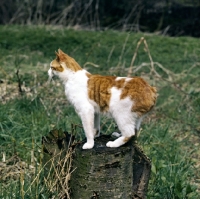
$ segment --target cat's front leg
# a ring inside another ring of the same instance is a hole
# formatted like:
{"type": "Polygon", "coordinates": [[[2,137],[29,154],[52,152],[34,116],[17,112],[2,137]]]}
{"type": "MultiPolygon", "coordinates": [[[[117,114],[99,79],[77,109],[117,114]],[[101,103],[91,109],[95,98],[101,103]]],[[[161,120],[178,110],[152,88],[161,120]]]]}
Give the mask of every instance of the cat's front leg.
{"type": "Polygon", "coordinates": [[[95,135],[93,136],[98,137],[100,136],[100,113],[95,113],[94,116],[94,128],[95,132],[94,130],[95,135]]]}
{"type": "Polygon", "coordinates": [[[94,140],[88,140],[87,138],[87,141],[83,146],[82,148],[85,149],[89,149],[93,148],[94,144],[94,140]]]}
{"type": "Polygon", "coordinates": [[[94,144],[94,133],[95,135],[94,130],[95,132],[94,127],[94,113],[93,109],[87,108],[88,109],[84,108],[86,109],[82,110],[80,114],[79,114],[81,118],[83,126],[87,140],[87,141],[83,146],[82,148],[85,149],[89,149],[93,148],[94,144]]]}
{"type": "Polygon", "coordinates": [[[83,124],[84,129],[87,141],[83,146],[82,148],[85,149],[89,149],[93,148],[94,144],[94,132],[93,123],[92,125],[90,121],[84,121],[83,124]]]}

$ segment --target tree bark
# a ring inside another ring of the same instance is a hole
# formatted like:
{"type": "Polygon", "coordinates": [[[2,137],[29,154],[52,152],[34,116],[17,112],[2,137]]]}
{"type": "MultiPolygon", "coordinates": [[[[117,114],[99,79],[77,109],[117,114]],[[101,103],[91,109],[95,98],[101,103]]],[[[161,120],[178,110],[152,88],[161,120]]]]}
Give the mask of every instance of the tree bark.
{"type": "MultiPolygon", "coordinates": [[[[112,139],[110,136],[101,136],[95,139],[95,145],[93,149],[83,150],[82,147],[84,143],[77,144],[74,148],[72,166],[72,171],[69,185],[70,187],[70,199],[113,199],[117,198],[122,199],[145,199],[147,190],[151,167],[151,163],[149,159],[138,146],[133,140],[123,146],[116,148],[109,148],[105,146],[107,142],[112,139]]],[[[63,137],[65,143],[69,142],[69,138],[66,142],[66,136],[63,137]]],[[[67,146],[67,144],[63,144],[63,148],[67,146]]],[[[44,139],[42,143],[46,145],[44,139]]],[[[57,153],[59,147],[56,146],[57,153]]],[[[44,158],[46,163],[48,159],[44,158]]],[[[55,141],[54,140],[54,144],[57,145],[55,141]]],[[[51,144],[51,149],[53,148],[51,144]]],[[[45,152],[44,155],[45,158],[45,152]]]]}

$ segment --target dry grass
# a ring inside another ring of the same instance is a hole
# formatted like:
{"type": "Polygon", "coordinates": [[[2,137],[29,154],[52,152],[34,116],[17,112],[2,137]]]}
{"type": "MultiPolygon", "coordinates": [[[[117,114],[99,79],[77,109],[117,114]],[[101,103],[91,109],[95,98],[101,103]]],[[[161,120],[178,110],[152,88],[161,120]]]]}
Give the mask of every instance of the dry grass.
{"type": "MultiPolygon", "coordinates": [[[[49,174],[45,177],[44,178],[45,185],[49,191],[49,192],[53,193],[51,194],[57,193],[59,194],[52,198],[66,199],[70,199],[70,190],[69,183],[71,176],[72,171],[73,173],[72,166],[72,158],[73,152],[72,148],[69,148],[66,154],[66,156],[57,162],[55,161],[55,157],[54,157],[50,159],[51,165],[49,170],[49,174]]],[[[61,151],[58,155],[57,153],[58,157],[64,151],[61,151]]]]}

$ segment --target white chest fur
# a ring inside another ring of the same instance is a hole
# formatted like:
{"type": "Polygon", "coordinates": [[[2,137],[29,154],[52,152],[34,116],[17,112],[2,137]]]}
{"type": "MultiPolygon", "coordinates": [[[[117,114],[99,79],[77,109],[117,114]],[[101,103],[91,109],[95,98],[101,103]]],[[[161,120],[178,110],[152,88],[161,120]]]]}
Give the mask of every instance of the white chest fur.
{"type": "Polygon", "coordinates": [[[84,102],[87,101],[88,101],[87,86],[88,77],[86,75],[86,71],[84,70],[79,70],[81,71],[74,72],[70,74],[68,74],[68,80],[64,82],[65,92],[67,98],[72,105],[75,106],[76,109],[79,109],[80,106],[84,106],[84,102]]]}

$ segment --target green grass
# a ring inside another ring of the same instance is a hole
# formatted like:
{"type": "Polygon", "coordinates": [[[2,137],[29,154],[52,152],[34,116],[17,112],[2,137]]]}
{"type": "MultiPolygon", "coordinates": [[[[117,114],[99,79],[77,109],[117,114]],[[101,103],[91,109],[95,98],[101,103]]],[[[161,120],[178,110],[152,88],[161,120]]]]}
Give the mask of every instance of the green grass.
{"type": "MultiPolygon", "coordinates": [[[[152,172],[149,184],[148,198],[164,198],[168,199],[187,198],[193,199],[198,198],[197,190],[200,186],[198,182],[199,176],[199,168],[195,168],[198,162],[198,148],[200,112],[200,92],[199,88],[200,82],[199,78],[200,72],[200,54],[199,39],[184,37],[173,38],[147,34],[140,34],[120,32],[110,30],[102,32],[69,30],[62,27],[7,26],[0,26],[0,89],[7,87],[6,93],[1,91],[0,118],[0,154],[6,154],[6,160],[16,154],[24,162],[31,165],[31,150],[35,156],[40,158],[41,150],[41,138],[54,128],[61,128],[70,131],[71,123],[81,123],[74,110],[66,100],[62,84],[56,79],[49,84],[47,73],[50,61],[55,57],[54,51],[60,48],[72,56],[83,66],[88,62],[98,65],[97,68],[89,64],[85,66],[90,72],[95,73],[126,76],[138,41],[143,35],[148,44],[153,60],[172,72],[168,74],[155,64],[156,71],[160,74],[161,78],[156,77],[154,73],[150,74],[150,67],[144,66],[134,74],[142,76],[158,88],[159,95],[156,107],[152,114],[142,123],[142,129],[138,142],[152,161],[152,172]],[[22,83],[23,93],[19,94],[18,89],[17,68],[19,72],[19,77],[22,83]]],[[[26,170],[24,178],[25,182],[23,186],[21,182],[22,174],[19,179],[15,180],[8,178],[0,182],[0,198],[44,198],[50,197],[48,191],[41,183],[42,173],[36,184],[34,180],[37,173],[28,175],[30,170],[26,170]],[[31,190],[27,191],[31,185],[31,190]]],[[[136,69],[143,63],[151,63],[142,43],[141,44],[134,65],[136,69]]],[[[102,132],[107,133],[111,132],[114,127],[112,120],[103,118],[102,132]]],[[[40,159],[36,158],[34,166],[41,168],[40,159]]],[[[80,138],[84,137],[82,132],[80,138]]]]}

